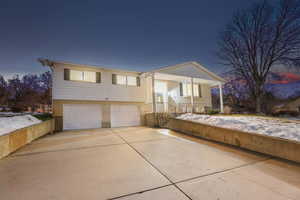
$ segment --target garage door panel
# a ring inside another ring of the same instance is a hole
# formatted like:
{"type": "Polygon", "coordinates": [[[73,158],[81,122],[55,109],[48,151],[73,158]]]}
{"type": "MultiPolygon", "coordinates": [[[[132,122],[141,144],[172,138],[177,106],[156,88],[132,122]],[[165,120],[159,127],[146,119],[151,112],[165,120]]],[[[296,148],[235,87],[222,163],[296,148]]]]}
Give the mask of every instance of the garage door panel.
{"type": "Polygon", "coordinates": [[[140,124],[140,112],[138,106],[132,105],[112,105],[111,108],[111,126],[113,127],[132,126],[139,126],[140,124]]]}
{"type": "Polygon", "coordinates": [[[64,104],[63,107],[63,126],[64,130],[82,129],[101,128],[102,120],[102,112],[101,107],[100,105],[92,104],[64,104]]]}

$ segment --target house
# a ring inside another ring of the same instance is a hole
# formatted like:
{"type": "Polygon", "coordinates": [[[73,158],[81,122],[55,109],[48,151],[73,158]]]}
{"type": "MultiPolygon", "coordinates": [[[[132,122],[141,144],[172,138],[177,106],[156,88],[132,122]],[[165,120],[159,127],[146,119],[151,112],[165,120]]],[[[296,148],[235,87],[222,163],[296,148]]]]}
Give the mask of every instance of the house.
{"type": "Polygon", "coordinates": [[[6,105],[0,105],[0,112],[8,112],[12,110],[6,105]]]}
{"type": "Polygon", "coordinates": [[[38,104],[34,107],[29,107],[27,108],[27,112],[31,112],[30,113],[32,112],[43,113],[50,113],[52,112],[51,105],[43,104],[38,104]]]}
{"type": "Polygon", "coordinates": [[[53,75],[52,86],[53,84],[52,93],[53,103],[52,107],[53,115],[56,121],[56,130],[81,129],[108,127],[137,126],[143,124],[143,117],[145,113],[152,112],[174,112],[178,113],[191,112],[203,112],[212,106],[211,92],[210,87],[219,86],[221,106],[219,110],[223,111],[222,86],[224,82],[222,78],[211,72],[196,62],[189,62],[171,66],[164,67],[159,69],[147,72],[138,72],[114,69],[96,66],[85,65],[39,59],[42,65],[50,67],[53,75]]]}
{"type": "Polygon", "coordinates": [[[274,107],[272,112],[275,114],[286,114],[299,115],[300,111],[300,98],[297,98],[293,100],[286,103],[283,103],[274,107]]]}

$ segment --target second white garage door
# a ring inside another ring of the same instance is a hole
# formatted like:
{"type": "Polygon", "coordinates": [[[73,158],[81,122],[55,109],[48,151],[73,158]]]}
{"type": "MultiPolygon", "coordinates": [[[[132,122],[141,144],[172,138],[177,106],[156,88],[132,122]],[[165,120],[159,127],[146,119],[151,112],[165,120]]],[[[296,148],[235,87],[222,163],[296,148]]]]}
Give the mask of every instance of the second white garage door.
{"type": "Polygon", "coordinates": [[[140,121],[140,112],[138,106],[132,105],[111,105],[111,127],[115,127],[134,126],[139,126],[141,122],[140,121]]]}
{"type": "Polygon", "coordinates": [[[84,129],[101,128],[102,122],[102,112],[101,107],[100,105],[92,104],[64,104],[63,107],[63,129],[65,130],[80,129],[84,129]]]}

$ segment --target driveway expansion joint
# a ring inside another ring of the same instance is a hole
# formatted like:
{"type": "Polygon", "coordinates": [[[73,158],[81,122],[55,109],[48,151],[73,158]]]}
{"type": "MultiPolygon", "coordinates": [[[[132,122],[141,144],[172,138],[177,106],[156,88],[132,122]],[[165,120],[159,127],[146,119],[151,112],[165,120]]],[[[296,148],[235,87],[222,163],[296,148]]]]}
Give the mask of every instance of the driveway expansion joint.
{"type": "Polygon", "coordinates": [[[177,138],[164,138],[160,139],[152,139],[140,141],[128,142],[128,143],[132,144],[141,143],[148,142],[161,141],[166,140],[175,139],[177,138]]]}
{"type": "Polygon", "coordinates": [[[265,162],[269,160],[272,160],[272,158],[268,158],[258,161],[249,163],[242,165],[227,169],[211,173],[198,176],[194,177],[179,181],[178,181],[173,184],[177,184],[181,183],[186,182],[200,178],[201,178],[214,175],[219,174],[220,174],[232,171],[232,170],[239,169],[245,167],[254,165],[260,163],[265,162]]]}
{"type": "Polygon", "coordinates": [[[137,192],[132,193],[123,195],[120,196],[107,199],[108,200],[112,200],[119,199],[125,197],[131,196],[133,195],[140,194],[151,191],[167,187],[175,185],[171,183],[163,186],[162,186],[149,189],[145,190],[144,190],[137,192]]]}
{"type": "Polygon", "coordinates": [[[83,147],[72,148],[64,149],[53,150],[38,152],[27,153],[21,154],[17,155],[19,154],[13,154],[8,157],[10,157],[14,158],[15,157],[30,156],[40,154],[46,153],[61,152],[76,151],[80,150],[96,148],[105,147],[121,145],[127,144],[125,143],[119,143],[117,144],[100,145],[87,146],[83,147]]]}
{"type": "MultiPolygon", "coordinates": [[[[173,185],[175,187],[181,192],[189,199],[191,200],[193,199],[189,196],[180,188],[171,180],[170,179],[170,178],[163,173],[162,173],[160,169],[159,169],[153,164],[143,155],[129,143],[120,135],[116,134],[130,147],[139,155],[149,164],[163,176],[171,183],[170,186],[173,185]]],[[[140,193],[139,191],[137,194],[140,193]]]]}
{"type": "Polygon", "coordinates": [[[130,142],[132,143],[127,142],[120,134],[116,133],[114,133],[118,136],[130,147],[137,153],[149,164],[155,169],[171,183],[171,184],[160,187],[147,190],[138,192],[117,197],[108,200],[120,199],[118,198],[120,198],[133,195],[142,193],[158,189],[169,186],[174,186],[181,192],[189,199],[192,200],[192,198],[185,193],[182,189],[177,186],[177,184],[186,182],[200,178],[210,176],[217,174],[228,172],[233,170],[249,166],[268,161],[269,160],[273,159],[273,157],[271,156],[269,156],[266,158],[258,161],[252,162],[238,166],[232,168],[203,175],[194,177],[179,181],[175,182],[172,181],[168,176],[161,172],[161,170],[159,169],[153,164],[142,154],[130,144],[148,142],[155,141],[171,139],[178,139],[175,137],[163,139],[157,139],[142,141],[130,142]]]}

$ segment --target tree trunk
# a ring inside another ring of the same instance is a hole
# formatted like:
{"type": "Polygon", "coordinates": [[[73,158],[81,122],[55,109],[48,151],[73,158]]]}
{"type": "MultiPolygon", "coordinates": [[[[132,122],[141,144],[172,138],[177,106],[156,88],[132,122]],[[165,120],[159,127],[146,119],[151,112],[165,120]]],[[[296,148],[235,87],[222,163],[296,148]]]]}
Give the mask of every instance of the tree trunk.
{"type": "Polygon", "coordinates": [[[257,95],[256,100],[255,104],[256,102],[256,113],[262,113],[262,107],[261,103],[262,99],[262,95],[258,94],[260,95],[257,95]]]}

